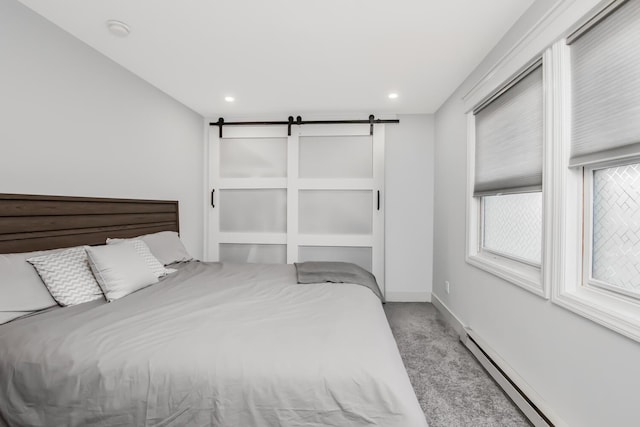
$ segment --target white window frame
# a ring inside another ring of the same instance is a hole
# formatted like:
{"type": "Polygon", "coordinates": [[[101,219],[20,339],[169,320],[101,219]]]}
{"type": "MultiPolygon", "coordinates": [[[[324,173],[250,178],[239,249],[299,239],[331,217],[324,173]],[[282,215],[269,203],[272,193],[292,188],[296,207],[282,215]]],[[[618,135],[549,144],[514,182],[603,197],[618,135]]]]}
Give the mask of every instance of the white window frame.
{"type": "MultiPolygon", "coordinates": [[[[546,183],[552,172],[552,158],[546,154],[550,152],[552,137],[552,129],[550,125],[551,97],[547,96],[550,91],[551,81],[546,77],[550,71],[550,50],[542,54],[543,80],[543,106],[544,112],[543,133],[544,137],[543,146],[542,237],[542,254],[540,266],[533,265],[529,262],[519,260],[490,251],[482,249],[482,197],[474,197],[475,165],[475,116],[472,111],[467,113],[467,175],[466,252],[465,259],[467,263],[501,278],[545,299],[549,298],[549,292],[548,281],[545,277],[548,271],[545,266],[550,265],[552,231],[548,220],[551,216],[551,194],[546,189],[546,183]]],[[[485,96],[497,92],[498,86],[487,92],[485,96]]]]}
{"type": "Polygon", "coordinates": [[[580,168],[569,168],[571,100],[570,49],[563,38],[551,47],[553,68],[550,78],[554,83],[553,103],[554,143],[552,155],[554,179],[551,183],[553,196],[553,251],[555,259],[552,265],[552,302],[630,338],[640,342],[640,300],[589,283],[590,271],[590,239],[588,234],[591,228],[589,224],[591,216],[591,177],[586,177],[595,169],[631,163],[628,159],[623,161],[602,163],[580,168]]]}

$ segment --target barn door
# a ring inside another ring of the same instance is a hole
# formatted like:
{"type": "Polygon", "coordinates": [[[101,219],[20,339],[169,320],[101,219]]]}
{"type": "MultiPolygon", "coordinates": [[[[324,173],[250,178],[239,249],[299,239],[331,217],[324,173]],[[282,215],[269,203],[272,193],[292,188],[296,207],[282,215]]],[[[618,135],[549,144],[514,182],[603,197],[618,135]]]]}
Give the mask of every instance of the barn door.
{"type": "Polygon", "coordinates": [[[230,262],[289,263],[315,260],[353,262],[374,273],[382,289],[384,285],[384,125],[378,124],[372,136],[368,125],[315,125],[293,126],[289,137],[286,126],[250,127],[225,127],[223,137],[219,137],[217,130],[211,132],[209,151],[209,184],[212,192],[208,218],[207,259],[230,262]]]}

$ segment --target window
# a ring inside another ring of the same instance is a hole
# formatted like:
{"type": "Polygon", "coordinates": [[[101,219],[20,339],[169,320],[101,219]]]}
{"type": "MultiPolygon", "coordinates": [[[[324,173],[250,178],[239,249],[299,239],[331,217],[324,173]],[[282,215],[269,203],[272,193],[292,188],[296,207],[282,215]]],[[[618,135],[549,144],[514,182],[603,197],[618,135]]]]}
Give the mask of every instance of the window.
{"type": "Polygon", "coordinates": [[[467,262],[499,276],[542,296],[546,295],[541,273],[542,259],[543,211],[542,178],[543,173],[544,111],[543,68],[540,59],[526,68],[484,101],[470,115],[470,131],[469,152],[469,178],[468,247],[467,262]]]}
{"type": "Polygon", "coordinates": [[[482,250],[487,251],[518,261],[537,266],[541,266],[542,210],[542,198],[540,192],[515,194],[482,197],[482,211],[483,223],[482,250]]]}
{"type": "Polygon", "coordinates": [[[558,206],[556,226],[559,238],[557,253],[560,258],[556,271],[552,298],[554,302],[634,339],[640,341],[640,120],[640,51],[636,48],[640,43],[640,1],[617,1],[611,3],[568,38],[566,46],[560,41],[555,47],[554,60],[558,62],[557,86],[566,90],[555,104],[559,126],[566,122],[570,126],[557,132],[561,137],[558,145],[563,147],[562,161],[558,163],[556,186],[558,206]]]}
{"type": "Polygon", "coordinates": [[[587,267],[584,274],[588,284],[635,298],[640,300],[640,163],[623,165],[599,169],[586,169],[585,178],[591,191],[591,197],[586,197],[585,212],[589,214],[589,228],[585,236],[589,251],[585,251],[588,258],[584,264],[587,267]]]}

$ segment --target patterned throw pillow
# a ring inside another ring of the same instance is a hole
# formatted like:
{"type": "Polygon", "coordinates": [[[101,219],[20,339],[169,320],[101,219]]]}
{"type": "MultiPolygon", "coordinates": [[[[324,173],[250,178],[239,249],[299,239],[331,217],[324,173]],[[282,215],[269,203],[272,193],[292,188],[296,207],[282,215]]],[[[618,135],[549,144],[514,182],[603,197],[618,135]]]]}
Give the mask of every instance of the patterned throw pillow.
{"type": "Polygon", "coordinates": [[[176,271],[175,269],[165,268],[151,252],[146,243],[138,239],[134,239],[130,240],[107,240],[107,245],[120,244],[124,242],[128,242],[132,244],[135,250],[144,260],[146,264],[158,279],[159,278],[176,271]]]}
{"type": "Polygon", "coordinates": [[[70,306],[98,299],[104,296],[90,268],[86,252],[83,247],[75,247],[63,251],[27,259],[36,269],[54,299],[62,306],[70,306]]]}

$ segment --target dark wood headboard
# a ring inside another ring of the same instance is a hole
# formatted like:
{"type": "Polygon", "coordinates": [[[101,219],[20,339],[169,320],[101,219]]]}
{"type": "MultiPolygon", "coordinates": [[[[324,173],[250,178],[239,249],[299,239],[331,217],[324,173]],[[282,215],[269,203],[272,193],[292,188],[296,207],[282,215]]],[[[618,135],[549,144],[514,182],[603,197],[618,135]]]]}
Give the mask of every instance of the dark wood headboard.
{"type": "Polygon", "coordinates": [[[0,253],[25,252],[75,246],[104,244],[107,237],[116,238],[127,238],[162,231],[179,231],[178,201],[122,199],[8,194],[0,194],[0,253]]]}

